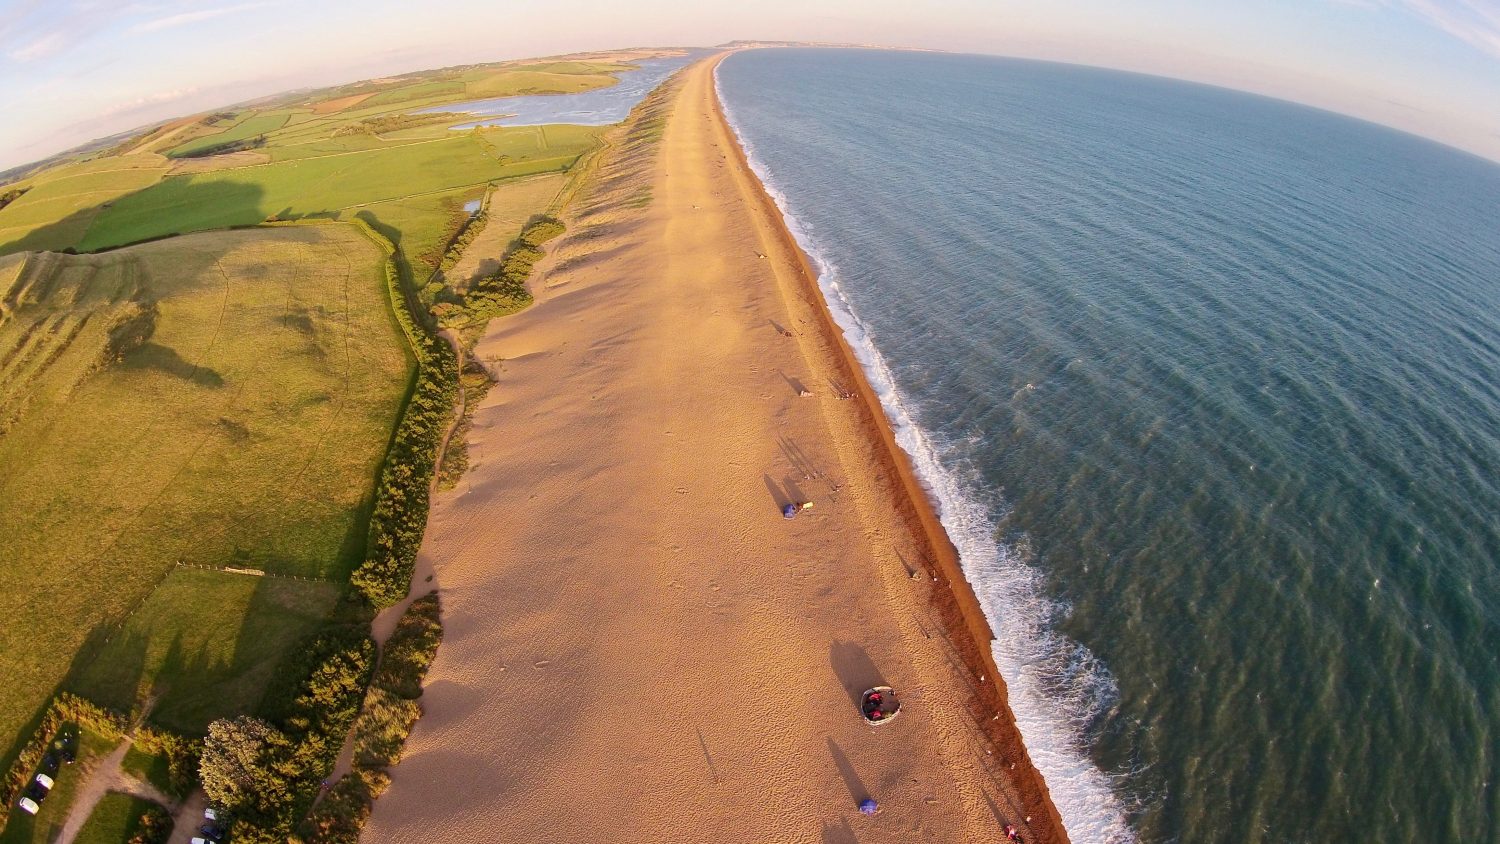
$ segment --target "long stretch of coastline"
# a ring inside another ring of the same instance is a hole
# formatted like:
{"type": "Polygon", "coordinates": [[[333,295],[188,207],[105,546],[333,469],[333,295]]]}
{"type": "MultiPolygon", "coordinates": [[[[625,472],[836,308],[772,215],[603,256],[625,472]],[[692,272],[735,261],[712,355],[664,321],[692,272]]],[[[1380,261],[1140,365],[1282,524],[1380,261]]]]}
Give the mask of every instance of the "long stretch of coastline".
{"type": "Polygon", "coordinates": [[[535,307],[495,323],[475,351],[499,381],[475,414],[469,475],[434,507],[423,555],[444,601],[445,642],[429,675],[422,718],[366,833],[368,841],[489,840],[580,841],[955,841],[1000,839],[1001,825],[1014,822],[1031,842],[1067,841],[1059,818],[1019,739],[989,650],[989,630],[957,559],[778,210],[750,168],[716,100],[712,59],[684,70],[626,124],[568,218],[570,233],[542,269],[535,307]],[[886,681],[902,690],[907,706],[896,723],[872,730],[854,712],[859,690],[886,681]],[[789,499],[816,501],[816,508],[788,523],[777,510],[789,499]],[[868,819],[854,809],[864,796],[879,799],[882,812],[868,819]]]}
{"type": "MultiPolygon", "coordinates": [[[[812,261],[789,228],[783,212],[751,164],[745,149],[729,120],[715,84],[715,113],[736,155],[740,171],[757,182],[761,214],[775,222],[783,248],[797,257],[806,296],[820,305],[821,327],[837,348],[842,369],[862,403],[872,438],[880,443],[886,469],[900,480],[916,534],[925,539],[935,581],[947,587],[946,593],[935,589],[932,600],[947,621],[947,632],[970,664],[978,663],[981,681],[970,685],[970,692],[980,701],[981,722],[1003,758],[1018,761],[1008,772],[1024,795],[1033,826],[1042,826],[1037,817],[1050,818],[1050,840],[1067,841],[1066,831],[1044,780],[1031,760],[1009,704],[1004,677],[995,662],[991,643],[995,637],[974,590],[962,571],[958,550],[944,527],[905,450],[898,443],[881,400],[866,376],[864,365],[854,351],[820,287],[812,261]]],[[[724,56],[711,59],[714,74],[724,56]]]]}

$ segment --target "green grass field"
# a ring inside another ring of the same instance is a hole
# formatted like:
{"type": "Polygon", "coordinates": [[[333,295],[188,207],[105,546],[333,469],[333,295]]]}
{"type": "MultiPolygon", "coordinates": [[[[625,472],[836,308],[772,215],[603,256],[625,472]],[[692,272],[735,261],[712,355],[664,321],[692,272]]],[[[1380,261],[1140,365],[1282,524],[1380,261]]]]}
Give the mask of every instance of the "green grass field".
{"type": "MultiPolygon", "coordinates": [[[[214,717],[255,711],[287,652],[328,618],[362,552],[376,475],[412,373],[412,362],[389,308],[378,249],[350,227],[332,224],[246,228],[272,217],[366,221],[398,246],[396,262],[421,289],[463,217],[462,205],[489,192],[496,259],[527,218],[545,211],[566,171],[599,142],[600,126],[495,127],[462,132],[398,117],[420,109],[482,97],[579,91],[611,84],[626,65],[591,62],[535,62],[455,68],[287,97],[214,122],[174,122],[94,158],[55,166],[16,183],[28,192],[0,211],[0,575],[0,677],[0,765],[8,764],[25,730],[58,687],[121,710],[150,705],[150,720],[172,730],[197,734],[214,717]],[[169,159],[262,135],[267,143],[252,154],[169,159]],[[374,95],[333,113],[315,114],[310,104],[360,92],[374,95]],[[193,567],[251,567],[279,576],[259,577],[193,567]],[[68,249],[97,254],[45,254],[68,249]]],[[[41,819],[11,824],[0,843],[51,840],[66,801],[48,802],[41,819]]],[[[161,780],[161,760],[135,753],[126,762],[161,780]]]]}
{"type": "Polygon", "coordinates": [[[152,699],[151,721],[183,734],[202,734],[213,719],[255,711],[283,655],[318,627],[336,602],[340,589],[335,583],[252,576],[188,568],[173,570],[130,617],[121,631],[67,683],[70,690],[105,706],[126,711],[152,699]]]}
{"type": "Polygon", "coordinates": [[[77,790],[87,772],[97,765],[100,758],[106,755],[116,746],[116,742],[86,730],[80,733],[77,760],[73,765],[63,766],[55,777],[55,786],[42,803],[38,815],[32,816],[20,811],[14,811],[0,836],[0,844],[52,844],[60,834],[77,790]]]}
{"type": "Polygon", "coordinates": [[[590,127],[553,126],[542,131],[465,133],[438,140],[166,179],[155,186],[120,199],[96,216],[80,247],[89,251],[171,234],[255,223],[272,216],[332,215],[343,209],[469,186],[481,186],[488,181],[565,170],[595,143],[598,130],[590,127]]]}
{"type": "Polygon", "coordinates": [[[59,168],[32,181],[33,188],[19,199],[0,210],[0,254],[43,249],[58,250],[77,245],[103,204],[148,187],[160,181],[167,172],[168,162],[158,155],[139,155],[59,168]]]}
{"type": "Polygon", "coordinates": [[[74,844],[126,844],[138,830],[141,815],[154,805],[151,801],[116,792],[110,792],[103,797],[96,806],[74,840],[74,844]]]}
{"type": "MultiPolygon", "coordinates": [[[[0,352],[12,424],[0,440],[0,537],[0,576],[7,582],[0,603],[0,736],[16,736],[61,681],[82,676],[103,687],[124,689],[130,683],[87,673],[102,649],[122,647],[116,628],[178,563],[233,565],[341,582],[363,554],[364,522],[376,473],[410,377],[410,357],[389,309],[378,248],[349,226],[323,225],[221,232],[176,238],[96,256],[46,256],[17,275],[0,328],[0,352]],[[111,345],[109,327],[124,320],[150,324],[150,336],[119,354],[111,345]]],[[[143,683],[166,638],[212,662],[219,684],[265,671],[250,642],[243,658],[200,627],[216,601],[226,601],[223,623],[248,632],[261,622],[239,618],[225,586],[205,587],[202,606],[191,612],[172,592],[174,574],[159,602],[182,613],[136,626],[143,683]]],[[[263,608],[277,618],[303,618],[328,599],[317,594],[286,596],[267,591],[252,595],[250,617],[263,608]]],[[[208,710],[167,670],[165,710],[186,723],[208,710]]],[[[256,695],[248,686],[232,692],[241,701],[256,695]]]]}
{"type": "Polygon", "coordinates": [[[275,131],[287,123],[290,112],[278,111],[250,116],[221,132],[196,138],[174,148],[167,152],[168,157],[184,157],[220,145],[237,141],[246,140],[275,131]]]}

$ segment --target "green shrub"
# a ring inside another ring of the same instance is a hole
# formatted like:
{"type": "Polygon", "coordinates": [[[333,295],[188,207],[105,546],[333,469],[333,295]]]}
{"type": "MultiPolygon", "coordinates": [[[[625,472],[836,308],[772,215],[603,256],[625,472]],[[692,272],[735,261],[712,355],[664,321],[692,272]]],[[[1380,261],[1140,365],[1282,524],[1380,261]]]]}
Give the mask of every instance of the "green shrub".
{"type": "Polygon", "coordinates": [[[339,779],[300,826],[298,840],[311,844],[357,844],[361,832],[370,815],[373,802],[389,785],[389,778],[383,771],[369,770],[356,770],[339,779]]]}
{"type": "Polygon", "coordinates": [[[415,699],[421,695],[421,684],[442,640],[439,597],[434,591],[411,603],[385,645],[372,685],[388,690],[404,698],[415,699]]]}
{"type": "Polygon", "coordinates": [[[135,831],[128,840],[126,844],[164,844],[169,840],[173,827],[173,819],[166,809],[152,802],[137,821],[135,831]]]}
{"type": "Polygon", "coordinates": [[[152,776],[151,765],[143,772],[152,783],[171,795],[179,798],[185,796],[196,786],[203,740],[185,737],[150,725],[139,728],[134,734],[133,749],[159,761],[164,770],[164,776],[152,776]]]}
{"type": "Polygon", "coordinates": [[[456,264],[475,237],[482,232],[488,221],[487,212],[480,211],[465,220],[456,234],[451,238],[442,258],[439,264],[439,271],[446,272],[456,264]]]}
{"type": "Polygon", "coordinates": [[[549,216],[544,216],[530,223],[522,232],[520,239],[526,245],[536,247],[557,237],[565,231],[565,226],[560,220],[549,216]]]}
{"type": "Polygon", "coordinates": [[[296,665],[289,673],[294,680],[275,690],[264,708],[275,723],[248,717],[214,722],[204,746],[201,772],[205,789],[214,804],[235,813],[234,841],[239,842],[284,842],[316,798],[323,779],[332,769],[344,740],[356,716],[370,675],[375,648],[368,636],[351,628],[326,631],[301,651],[296,665]]]}
{"type": "Polygon", "coordinates": [[[399,762],[405,741],[422,711],[420,705],[414,700],[407,699],[385,689],[372,687],[366,695],[363,708],[354,730],[354,742],[355,764],[363,768],[379,768],[393,766],[399,762]]]}
{"type": "Polygon", "coordinates": [[[388,253],[385,272],[394,310],[418,362],[417,379],[384,464],[371,517],[367,558],[351,575],[351,583],[376,607],[392,606],[406,596],[427,520],[431,482],[438,450],[452,414],[456,394],[457,358],[450,345],[432,334],[416,316],[393,258],[394,248],[389,241],[361,221],[355,223],[388,253]]]}

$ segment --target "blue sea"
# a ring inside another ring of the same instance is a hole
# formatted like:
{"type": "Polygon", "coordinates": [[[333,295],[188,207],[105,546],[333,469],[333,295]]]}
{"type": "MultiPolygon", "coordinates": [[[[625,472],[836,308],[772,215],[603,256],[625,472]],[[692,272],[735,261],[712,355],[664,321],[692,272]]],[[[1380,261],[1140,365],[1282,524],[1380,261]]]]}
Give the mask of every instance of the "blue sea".
{"type": "Polygon", "coordinates": [[[783,49],[737,53],[720,65],[719,84],[732,124],[821,274],[820,283],[931,492],[997,633],[995,648],[1023,734],[1075,842],[1500,842],[1500,165],[1372,124],[1257,96],[1159,78],[1057,64],[985,57],[856,50],[783,49]]]}

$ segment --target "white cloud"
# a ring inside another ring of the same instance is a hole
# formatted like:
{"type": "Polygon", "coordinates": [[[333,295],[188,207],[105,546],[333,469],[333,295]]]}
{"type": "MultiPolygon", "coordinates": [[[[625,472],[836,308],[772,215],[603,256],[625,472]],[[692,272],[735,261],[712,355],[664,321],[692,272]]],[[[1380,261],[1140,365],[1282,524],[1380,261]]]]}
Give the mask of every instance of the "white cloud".
{"type": "Polygon", "coordinates": [[[18,48],[7,51],[7,56],[17,62],[24,63],[44,58],[60,51],[69,45],[69,40],[63,31],[55,31],[41,36],[18,48]]]}
{"type": "Polygon", "coordinates": [[[1500,58],[1500,6],[1490,5],[1489,0],[1401,0],[1401,5],[1437,28],[1464,41],[1496,58],[1500,58]]]}
{"type": "Polygon", "coordinates": [[[1500,5],[1494,5],[1492,0],[1328,0],[1334,4],[1365,9],[1391,9],[1403,11],[1420,19],[1428,25],[1458,39],[1495,58],[1500,58],[1500,5]]]}
{"type": "Polygon", "coordinates": [[[130,27],[129,32],[134,35],[158,31],[266,7],[273,4],[266,2],[255,2],[183,12],[142,22],[130,27]]]}

